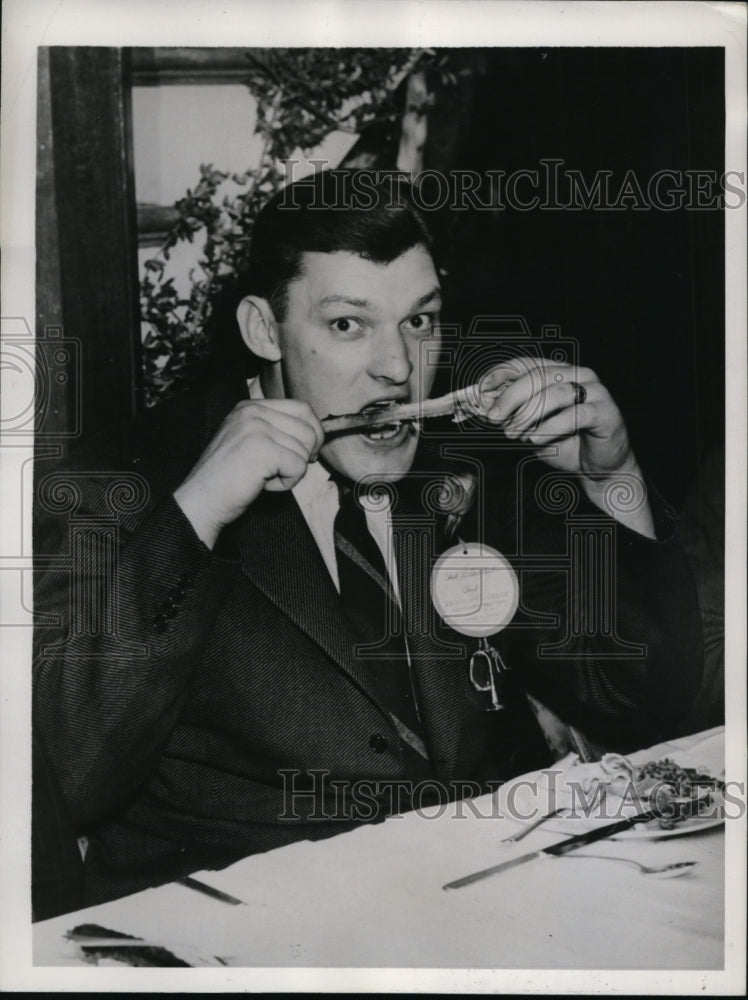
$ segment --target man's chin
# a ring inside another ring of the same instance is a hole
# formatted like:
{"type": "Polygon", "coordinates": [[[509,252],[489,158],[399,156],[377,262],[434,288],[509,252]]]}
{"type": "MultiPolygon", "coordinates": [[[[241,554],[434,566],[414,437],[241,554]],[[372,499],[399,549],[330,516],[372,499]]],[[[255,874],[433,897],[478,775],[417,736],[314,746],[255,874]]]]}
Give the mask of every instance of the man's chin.
{"type": "Polygon", "coordinates": [[[354,482],[359,482],[370,477],[396,481],[408,473],[413,463],[419,437],[411,424],[403,424],[397,433],[391,436],[378,436],[374,434],[350,434],[332,441],[322,449],[321,455],[330,468],[354,482]]]}

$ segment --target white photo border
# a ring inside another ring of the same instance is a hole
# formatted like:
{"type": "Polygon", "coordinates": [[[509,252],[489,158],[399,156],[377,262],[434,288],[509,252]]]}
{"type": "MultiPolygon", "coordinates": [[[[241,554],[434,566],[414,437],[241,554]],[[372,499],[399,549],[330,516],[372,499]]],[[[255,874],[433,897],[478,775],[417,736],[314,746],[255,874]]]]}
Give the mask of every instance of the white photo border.
{"type": "MultiPolygon", "coordinates": [[[[3,10],[2,129],[2,317],[34,317],[34,206],[37,47],[42,45],[177,46],[235,45],[239,37],[246,46],[343,46],[348,45],[495,46],[723,46],[726,81],[726,169],[746,172],[746,5],[741,3],[648,2],[502,2],[498,0],[326,0],[222,0],[125,0],[107,5],[91,0],[6,0],[3,10]]],[[[0,897],[0,986],[6,990],[93,991],[261,991],[538,993],[737,994],[744,992],[746,908],[745,819],[726,824],[729,879],[726,908],[726,970],[710,972],[376,969],[241,969],[161,970],[98,968],[45,968],[32,966],[28,845],[30,841],[30,628],[10,627],[1,630],[3,668],[0,683],[2,893],[0,897]]],[[[726,678],[727,772],[731,779],[746,782],[745,574],[746,560],[746,204],[725,213],[727,481],[726,500],[726,678]]],[[[12,484],[4,476],[0,483],[2,553],[31,552],[31,511],[18,511],[12,484]]],[[[11,372],[3,370],[3,412],[11,412],[19,389],[11,372]]]]}

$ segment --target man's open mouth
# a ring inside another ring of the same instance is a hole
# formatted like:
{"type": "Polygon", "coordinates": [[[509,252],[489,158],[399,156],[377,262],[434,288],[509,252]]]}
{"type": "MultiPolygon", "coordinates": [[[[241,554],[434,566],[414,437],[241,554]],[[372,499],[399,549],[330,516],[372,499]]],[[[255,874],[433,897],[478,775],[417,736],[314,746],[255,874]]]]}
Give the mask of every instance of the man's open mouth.
{"type": "Polygon", "coordinates": [[[367,438],[374,441],[386,440],[396,437],[402,426],[402,422],[397,421],[365,430],[361,433],[367,438]]]}
{"type": "MultiPolygon", "coordinates": [[[[382,441],[394,438],[401,429],[403,422],[399,420],[395,420],[385,423],[378,423],[374,426],[366,428],[361,431],[361,435],[372,441],[382,441]]],[[[361,410],[362,416],[377,418],[386,416],[387,411],[398,405],[400,401],[394,400],[380,400],[368,405],[361,410]]]]}

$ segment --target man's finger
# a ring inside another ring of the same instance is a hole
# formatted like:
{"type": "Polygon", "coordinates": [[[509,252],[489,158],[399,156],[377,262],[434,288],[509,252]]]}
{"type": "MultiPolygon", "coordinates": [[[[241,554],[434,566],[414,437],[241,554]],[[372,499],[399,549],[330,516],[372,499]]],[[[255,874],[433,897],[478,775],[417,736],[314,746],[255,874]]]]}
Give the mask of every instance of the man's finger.
{"type": "Polygon", "coordinates": [[[295,416],[309,424],[314,430],[318,438],[318,442],[320,447],[324,441],[324,430],[318,417],[307,402],[294,399],[282,399],[265,401],[274,408],[287,412],[291,415],[295,416]]]}
{"type": "MultiPolygon", "coordinates": [[[[569,407],[576,408],[576,384],[584,385],[571,380],[562,382],[552,382],[513,412],[504,425],[504,429],[508,437],[518,437],[525,431],[538,425],[560,411],[569,407]]],[[[599,401],[599,383],[589,383],[584,386],[586,400],[591,403],[599,401]]]]}
{"type": "Polygon", "coordinates": [[[287,430],[291,426],[287,421],[286,417],[292,421],[301,421],[312,430],[314,437],[314,443],[309,448],[316,455],[324,442],[324,431],[319,420],[309,405],[304,401],[284,398],[280,399],[248,400],[244,405],[262,412],[267,419],[274,423],[276,418],[268,414],[277,415],[278,424],[287,430]]]}
{"type": "Polygon", "coordinates": [[[282,491],[292,489],[304,476],[308,467],[308,459],[293,447],[287,447],[279,443],[276,454],[274,456],[273,468],[267,472],[265,489],[269,491],[282,491]]]}
{"type": "Polygon", "coordinates": [[[544,369],[549,367],[558,368],[566,368],[571,367],[570,363],[562,361],[557,361],[545,358],[537,358],[526,356],[519,356],[500,363],[492,368],[481,378],[480,383],[481,390],[489,391],[503,384],[508,380],[512,381],[536,369],[544,369]]]}
{"type": "Polygon", "coordinates": [[[262,420],[265,426],[271,429],[277,428],[281,432],[297,440],[303,447],[307,455],[311,455],[315,457],[321,446],[323,436],[315,423],[295,413],[290,413],[275,407],[263,406],[253,413],[253,419],[262,420]]]}
{"type": "Polygon", "coordinates": [[[492,404],[487,415],[489,420],[496,422],[501,422],[510,418],[514,412],[534,398],[545,388],[546,381],[542,370],[535,366],[531,370],[527,370],[519,377],[515,379],[500,393],[492,404]]]}
{"type": "MultiPolygon", "coordinates": [[[[534,409],[534,420],[543,419],[547,414],[543,409],[543,396],[552,387],[562,388],[563,392],[568,393],[571,383],[577,382],[590,391],[593,384],[598,384],[596,377],[589,369],[579,368],[569,365],[560,366],[555,362],[548,362],[545,366],[534,365],[521,377],[512,382],[498,397],[489,410],[488,418],[495,422],[503,422],[512,420],[520,408],[531,405],[534,409]]],[[[555,403],[559,393],[554,393],[553,403],[555,403]]]]}
{"type": "Polygon", "coordinates": [[[583,430],[587,430],[596,426],[597,405],[589,402],[575,406],[567,407],[540,423],[537,427],[521,436],[523,440],[535,445],[547,445],[554,441],[574,436],[583,430]]]}

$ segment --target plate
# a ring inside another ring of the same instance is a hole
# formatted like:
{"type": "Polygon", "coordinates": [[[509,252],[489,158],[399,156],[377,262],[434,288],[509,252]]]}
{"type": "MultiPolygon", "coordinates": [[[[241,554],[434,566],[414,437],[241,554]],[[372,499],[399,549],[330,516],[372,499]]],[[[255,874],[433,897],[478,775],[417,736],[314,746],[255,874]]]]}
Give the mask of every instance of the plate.
{"type": "MultiPolygon", "coordinates": [[[[662,839],[703,832],[725,823],[725,800],[720,791],[709,791],[712,799],[704,815],[695,816],[678,823],[671,830],[659,827],[657,819],[640,824],[606,839],[615,840],[645,840],[662,839]]],[[[623,808],[620,814],[596,817],[572,817],[549,820],[541,829],[551,832],[571,836],[594,829],[601,825],[610,824],[620,818],[626,818],[637,810],[623,808]]]]}

